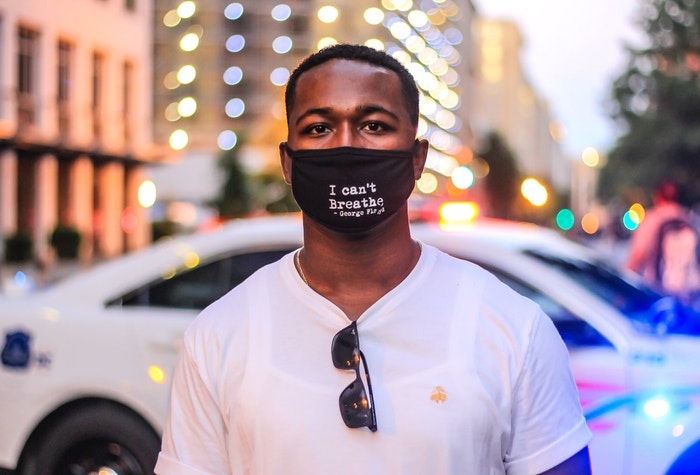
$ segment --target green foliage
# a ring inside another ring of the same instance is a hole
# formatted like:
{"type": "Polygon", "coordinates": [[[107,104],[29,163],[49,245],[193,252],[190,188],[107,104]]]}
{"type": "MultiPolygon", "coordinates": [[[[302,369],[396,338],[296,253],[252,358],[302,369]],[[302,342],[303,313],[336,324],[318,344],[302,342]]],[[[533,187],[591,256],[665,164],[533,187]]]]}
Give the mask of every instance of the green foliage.
{"type": "Polygon", "coordinates": [[[240,145],[231,151],[226,152],[219,158],[218,166],[223,176],[223,181],[217,197],[209,203],[218,210],[220,218],[225,220],[245,216],[256,212],[279,213],[294,212],[300,210],[291,192],[291,187],[284,182],[281,172],[277,173],[264,173],[257,175],[250,175],[245,172],[238,157],[240,145]]]}
{"type": "Polygon", "coordinates": [[[214,200],[210,203],[218,212],[221,219],[231,219],[246,216],[252,211],[253,200],[248,178],[240,163],[237,153],[238,147],[232,150],[224,152],[219,158],[217,165],[223,175],[224,179],[218,194],[214,200]]]}
{"type": "Polygon", "coordinates": [[[6,237],[4,244],[4,258],[7,263],[24,263],[32,260],[34,248],[34,243],[32,237],[26,232],[19,231],[6,237]]]}
{"type": "Polygon", "coordinates": [[[686,192],[686,205],[700,200],[700,2],[660,0],[650,0],[644,8],[644,21],[642,25],[647,35],[649,47],[645,49],[630,49],[628,69],[613,83],[612,95],[615,105],[613,116],[624,132],[608,155],[608,164],[601,172],[598,191],[599,195],[605,202],[624,195],[634,188],[650,191],[660,179],[674,179],[686,192]]]}
{"type": "Polygon", "coordinates": [[[57,256],[61,259],[74,259],[78,257],[79,247],[81,240],[81,234],[76,228],[60,224],[52,232],[49,238],[49,242],[55,251],[57,256]]]}
{"type": "Polygon", "coordinates": [[[252,181],[252,186],[255,191],[255,199],[258,209],[262,209],[271,214],[294,212],[300,211],[291,191],[291,188],[284,180],[281,173],[264,173],[251,177],[252,181]]]}
{"type": "Polygon", "coordinates": [[[514,156],[502,137],[497,132],[491,132],[487,135],[485,148],[479,155],[489,164],[489,172],[485,179],[484,185],[492,217],[505,219],[512,218],[516,199],[519,195],[519,187],[521,175],[514,156]]]}

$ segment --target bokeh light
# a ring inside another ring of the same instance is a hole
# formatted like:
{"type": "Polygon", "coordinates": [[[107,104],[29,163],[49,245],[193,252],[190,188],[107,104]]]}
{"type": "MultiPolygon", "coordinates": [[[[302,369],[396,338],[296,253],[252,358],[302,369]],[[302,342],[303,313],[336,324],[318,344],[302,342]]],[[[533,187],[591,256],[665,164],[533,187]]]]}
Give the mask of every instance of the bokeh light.
{"type": "Polygon", "coordinates": [[[192,97],[188,96],[180,100],[178,104],[178,113],[183,117],[191,117],[196,112],[197,108],[197,104],[196,100],[192,97]]]}
{"type": "Polygon", "coordinates": [[[590,235],[592,235],[599,231],[600,224],[599,219],[597,215],[593,213],[589,212],[584,215],[581,220],[581,227],[584,232],[590,235]]]}
{"type": "Polygon", "coordinates": [[[272,8],[271,13],[272,18],[277,21],[281,22],[287,20],[291,15],[291,9],[288,5],[284,4],[279,4],[272,8]]]}
{"type": "Polygon", "coordinates": [[[275,52],[279,54],[283,54],[287,53],[292,49],[293,43],[291,38],[287,36],[279,36],[273,40],[272,48],[275,52]]]}
{"type": "Polygon", "coordinates": [[[225,110],[226,115],[232,118],[236,118],[241,116],[245,110],[245,104],[243,100],[239,98],[233,98],[226,103],[225,110]]]}
{"type": "Polygon", "coordinates": [[[137,197],[139,205],[144,208],[148,208],[152,207],[155,203],[157,198],[157,191],[156,186],[154,182],[150,180],[145,180],[138,186],[137,197]]]}
{"type": "Polygon", "coordinates": [[[125,234],[131,234],[136,231],[139,221],[137,213],[135,211],[131,206],[127,206],[122,212],[121,218],[120,222],[122,230],[125,234]]]}
{"type": "Polygon", "coordinates": [[[230,130],[223,130],[219,135],[217,141],[218,146],[222,150],[230,150],[236,147],[238,138],[236,133],[230,130]]]}
{"type": "Polygon", "coordinates": [[[583,150],[582,155],[582,159],[583,163],[589,167],[593,168],[597,167],[600,163],[600,156],[598,152],[594,147],[588,147],[583,150]]]}
{"type": "Polygon", "coordinates": [[[176,11],[180,18],[184,19],[191,18],[195,14],[196,10],[196,6],[194,2],[189,0],[183,2],[178,6],[176,11]]]}
{"type": "Polygon", "coordinates": [[[317,49],[319,50],[324,48],[325,47],[333,45],[338,43],[338,40],[332,37],[324,37],[319,40],[317,44],[317,49]]]}
{"type": "Polygon", "coordinates": [[[181,19],[176,10],[170,10],[164,15],[163,20],[163,24],[167,27],[172,28],[176,26],[180,23],[181,19]]]}
{"type": "Polygon", "coordinates": [[[459,189],[464,190],[470,188],[474,183],[474,175],[472,171],[469,167],[465,166],[457,166],[453,171],[451,175],[451,180],[454,186],[459,189]]]}
{"type": "Polygon", "coordinates": [[[375,7],[371,7],[364,10],[363,17],[366,22],[371,25],[377,25],[381,24],[384,19],[384,12],[380,9],[375,7]]]}
{"type": "Polygon", "coordinates": [[[575,218],[574,214],[570,209],[564,208],[559,211],[556,216],[556,225],[561,229],[565,231],[572,229],[575,223],[575,218]]]}
{"type": "Polygon", "coordinates": [[[224,82],[229,85],[236,85],[242,80],[243,76],[243,72],[241,68],[237,66],[232,66],[227,68],[223,76],[224,82]]]}
{"type": "Polygon", "coordinates": [[[448,230],[452,228],[458,229],[460,226],[469,225],[478,217],[479,212],[479,208],[477,204],[473,202],[449,202],[441,205],[439,209],[440,225],[442,229],[448,230]]]}
{"type": "Polygon", "coordinates": [[[339,12],[337,8],[331,5],[327,5],[320,8],[317,13],[317,16],[320,21],[327,24],[335,22],[339,16],[339,12]]]}
{"type": "Polygon", "coordinates": [[[244,49],[245,45],[245,38],[241,35],[237,34],[229,37],[226,42],[225,46],[228,51],[234,53],[240,52],[244,49]]]}
{"type": "Polygon", "coordinates": [[[285,85],[290,75],[290,71],[286,68],[282,67],[278,67],[271,72],[270,77],[270,81],[276,86],[281,86],[285,85]]]}
{"type": "Polygon", "coordinates": [[[384,43],[380,40],[376,38],[371,38],[367,40],[366,40],[364,44],[369,47],[377,50],[382,51],[384,50],[384,43]]]}
{"type": "Polygon", "coordinates": [[[194,66],[188,64],[181,67],[177,72],[177,79],[179,83],[184,84],[190,84],[195,80],[197,72],[194,66]]]}
{"type": "Polygon", "coordinates": [[[436,176],[429,172],[424,171],[419,179],[416,184],[418,190],[425,194],[429,194],[434,193],[438,186],[438,181],[436,176]]]}
{"type": "Polygon", "coordinates": [[[164,382],[166,378],[165,371],[161,368],[157,366],[150,366],[148,369],[148,374],[152,381],[159,384],[164,382]]]}
{"type": "Polygon", "coordinates": [[[200,37],[195,33],[187,33],[181,38],[180,43],[180,47],[183,51],[190,52],[195,50],[199,45],[200,37]]]}
{"type": "Polygon", "coordinates": [[[633,232],[639,225],[639,216],[635,213],[628,209],[624,214],[622,218],[622,223],[625,228],[633,232]]]}
{"type": "Polygon", "coordinates": [[[547,202],[548,196],[547,190],[540,182],[533,178],[526,178],[521,185],[521,194],[532,204],[538,207],[543,206],[547,202]]]}
{"type": "Polygon", "coordinates": [[[231,3],[225,8],[224,13],[225,17],[230,20],[236,20],[240,18],[244,12],[244,8],[242,4],[238,3],[231,3]]]}
{"type": "Polygon", "coordinates": [[[177,89],[180,85],[180,81],[178,80],[178,76],[177,71],[172,71],[165,75],[163,82],[164,86],[167,89],[172,90],[177,89]]]}
{"type": "Polygon", "coordinates": [[[169,143],[170,147],[174,150],[180,150],[184,149],[187,145],[189,141],[189,137],[186,131],[181,129],[177,129],[171,133],[169,139],[169,143]]]}
{"type": "Polygon", "coordinates": [[[181,117],[178,111],[179,102],[172,102],[165,108],[164,115],[166,119],[170,122],[174,122],[180,119],[181,117]]]}
{"type": "Polygon", "coordinates": [[[639,224],[644,220],[645,216],[645,210],[644,206],[639,203],[634,203],[629,208],[630,212],[635,214],[636,216],[636,220],[637,224],[639,224]]]}

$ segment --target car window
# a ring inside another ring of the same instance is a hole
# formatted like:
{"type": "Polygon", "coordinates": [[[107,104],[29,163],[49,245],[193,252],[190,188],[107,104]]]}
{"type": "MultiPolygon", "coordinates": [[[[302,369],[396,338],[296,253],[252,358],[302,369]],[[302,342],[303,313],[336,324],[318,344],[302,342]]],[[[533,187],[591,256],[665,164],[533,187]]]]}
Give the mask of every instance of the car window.
{"type": "Polygon", "coordinates": [[[539,304],[543,311],[551,318],[567,347],[594,346],[613,346],[610,342],[592,326],[546,295],[528,284],[500,270],[490,266],[482,265],[486,269],[493,273],[496,277],[517,292],[539,304]]]}
{"type": "Polygon", "coordinates": [[[550,255],[539,251],[526,251],[525,253],[568,275],[590,291],[609,303],[622,313],[631,318],[646,311],[656,302],[663,296],[647,287],[643,287],[640,283],[631,282],[603,262],[588,262],[583,260],[550,255]]]}
{"type": "Polygon", "coordinates": [[[243,281],[258,269],[277,260],[293,249],[288,249],[252,252],[222,257],[177,274],[171,278],[158,280],[111,301],[111,305],[161,307],[200,310],[216,300],[243,281]]]}

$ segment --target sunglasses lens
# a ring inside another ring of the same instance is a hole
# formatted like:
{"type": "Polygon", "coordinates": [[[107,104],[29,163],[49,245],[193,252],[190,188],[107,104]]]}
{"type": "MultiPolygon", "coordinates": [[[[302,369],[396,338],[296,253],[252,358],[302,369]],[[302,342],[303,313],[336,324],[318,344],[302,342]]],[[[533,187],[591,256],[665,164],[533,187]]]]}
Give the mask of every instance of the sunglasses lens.
{"type": "Polygon", "coordinates": [[[339,400],[340,410],[343,420],[348,427],[353,428],[369,427],[372,431],[376,430],[376,427],[372,411],[363,385],[360,379],[358,378],[345,388],[341,394],[339,400]]]}
{"type": "Polygon", "coordinates": [[[358,342],[355,325],[352,325],[342,330],[335,335],[331,347],[331,353],[334,366],[340,369],[353,369],[358,367],[359,359],[358,342]]]}
{"type": "Polygon", "coordinates": [[[356,379],[342,391],[339,398],[340,414],[347,427],[354,428],[368,427],[374,433],[377,429],[374,411],[374,404],[371,385],[366,361],[359,348],[356,322],[353,321],[349,326],[341,330],[334,336],[331,347],[331,353],[334,366],[339,369],[354,370],[356,374],[356,379]],[[362,360],[369,394],[369,400],[360,374],[360,364],[362,360]]]}

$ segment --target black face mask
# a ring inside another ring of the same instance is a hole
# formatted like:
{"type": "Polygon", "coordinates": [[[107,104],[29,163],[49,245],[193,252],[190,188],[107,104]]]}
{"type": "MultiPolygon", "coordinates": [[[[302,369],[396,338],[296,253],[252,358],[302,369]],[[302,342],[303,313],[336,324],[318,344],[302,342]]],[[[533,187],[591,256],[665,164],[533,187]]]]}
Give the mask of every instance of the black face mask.
{"type": "Polygon", "coordinates": [[[382,150],[348,147],[292,151],[285,143],[287,155],[292,159],[292,192],[298,204],[304,213],[319,223],[338,232],[351,233],[369,230],[395,213],[404,206],[415,185],[413,158],[418,141],[415,148],[406,151],[382,150]]]}

